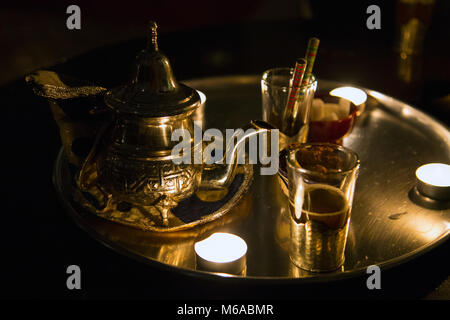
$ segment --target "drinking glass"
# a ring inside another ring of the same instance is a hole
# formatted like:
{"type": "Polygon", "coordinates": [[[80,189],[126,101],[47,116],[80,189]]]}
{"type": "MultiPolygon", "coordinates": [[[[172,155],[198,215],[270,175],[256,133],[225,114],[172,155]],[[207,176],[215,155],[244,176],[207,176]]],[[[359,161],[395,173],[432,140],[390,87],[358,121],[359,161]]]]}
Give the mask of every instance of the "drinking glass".
{"type": "Polygon", "coordinates": [[[344,253],[348,230],[355,186],[360,164],[357,154],[349,149],[338,145],[326,143],[307,143],[292,147],[287,156],[287,166],[289,186],[290,227],[291,233],[290,256],[292,262],[302,269],[314,272],[331,271],[340,268],[344,262],[344,253]]]}
{"type": "Polygon", "coordinates": [[[285,134],[291,137],[297,135],[303,127],[303,132],[299,137],[298,142],[306,142],[308,131],[308,127],[310,115],[310,110],[317,86],[317,82],[313,74],[309,83],[300,87],[300,91],[301,99],[298,99],[292,116],[289,120],[285,119],[285,112],[289,94],[292,87],[291,79],[294,73],[294,69],[286,67],[284,68],[276,68],[268,70],[264,72],[261,80],[263,120],[271,124],[285,134]]]}

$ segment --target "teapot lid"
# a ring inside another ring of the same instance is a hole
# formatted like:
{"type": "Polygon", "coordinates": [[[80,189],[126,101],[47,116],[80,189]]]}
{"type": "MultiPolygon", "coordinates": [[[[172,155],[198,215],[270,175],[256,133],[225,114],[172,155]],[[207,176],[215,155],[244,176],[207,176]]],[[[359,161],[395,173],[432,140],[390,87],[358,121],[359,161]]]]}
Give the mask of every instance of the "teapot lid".
{"type": "Polygon", "coordinates": [[[132,114],[145,117],[160,117],[178,115],[196,109],[200,103],[200,98],[196,90],[177,82],[173,74],[171,66],[167,57],[159,51],[157,41],[157,24],[152,21],[149,24],[147,38],[147,47],[137,55],[134,73],[131,81],[124,85],[113,89],[104,95],[106,104],[119,112],[132,114]]]}

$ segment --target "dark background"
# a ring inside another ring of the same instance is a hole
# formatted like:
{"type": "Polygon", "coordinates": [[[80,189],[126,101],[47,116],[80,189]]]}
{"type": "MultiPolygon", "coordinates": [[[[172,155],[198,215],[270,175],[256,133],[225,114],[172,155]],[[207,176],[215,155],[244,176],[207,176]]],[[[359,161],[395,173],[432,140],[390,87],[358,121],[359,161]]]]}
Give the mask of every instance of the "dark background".
{"type": "Polygon", "coordinates": [[[213,281],[176,274],[142,264],[120,255],[98,243],[77,227],[58,204],[51,180],[53,164],[61,144],[56,125],[46,101],[35,96],[24,81],[24,75],[35,70],[50,68],[109,87],[121,84],[128,78],[135,55],[145,44],[145,29],[148,19],[159,22],[159,47],[169,58],[178,79],[231,74],[260,74],[266,69],[277,66],[292,66],[296,57],[304,55],[308,37],[315,36],[322,39],[314,71],[320,78],[348,82],[376,90],[401,99],[429,113],[445,124],[449,124],[450,64],[450,30],[449,25],[450,1],[436,1],[421,52],[408,58],[411,64],[406,70],[400,54],[396,49],[398,24],[406,12],[397,12],[397,1],[236,1],[128,1],[124,2],[96,1],[59,2],[42,1],[38,3],[18,1],[0,7],[0,94],[3,110],[3,156],[6,174],[4,191],[6,207],[2,214],[2,234],[5,238],[1,271],[1,290],[3,298],[154,298],[188,299],[223,298],[400,298],[450,299],[448,241],[414,261],[382,273],[383,288],[379,291],[367,291],[365,277],[346,281],[310,286],[294,284],[221,281],[213,281]],[[69,291],[66,287],[66,267],[72,264],[79,265],[82,271],[82,291],[69,291]],[[66,25],[66,7],[75,3],[81,7],[81,30],[67,30],[66,25]],[[381,30],[368,30],[366,26],[366,7],[375,3],[381,7],[381,30]]]}

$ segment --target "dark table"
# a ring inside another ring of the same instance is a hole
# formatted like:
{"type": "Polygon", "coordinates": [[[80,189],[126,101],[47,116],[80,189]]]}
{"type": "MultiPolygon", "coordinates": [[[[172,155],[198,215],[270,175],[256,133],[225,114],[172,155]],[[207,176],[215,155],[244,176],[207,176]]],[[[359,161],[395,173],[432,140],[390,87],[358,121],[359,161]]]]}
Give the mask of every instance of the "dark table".
{"type": "MultiPolygon", "coordinates": [[[[450,299],[449,261],[448,256],[450,245],[448,241],[414,260],[388,270],[382,270],[382,290],[367,290],[365,277],[312,285],[289,285],[254,281],[240,283],[232,279],[210,280],[168,272],[163,268],[150,267],[120,255],[92,239],[73,222],[58,203],[51,180],[54,161],[61,145],[56,124],[46,101],[34,95],[23,79],[4,85],[0,91],[3,109],[7,116],[3,122],[4,152],[6,179],[6,208],[3,212],[3,232],[6,244],[1,267],[3,297],[25,298],[117,298],[224,299],[255,298],[285,299],[310,298],[450,299]],[[82,290],[68,290],[66,286],[66,268],[73,264],[80,266],[82,273],[82,290]]],[[[160,48],[170,59],[178,80],[218,75],[237,74],[258,74],[273,66],[291,66],[296,57],[304,53],[308,37],[317,36],[322,40],[314,72],[322,78],[352,83],[399,98],[429,113],[448,125],[450,120],[448,109],[440,99],[450,92],[450,77],[449,44],[441,41],[440,29],[448,32],[445,21],[438,20],[430,29],[423,54],[413,58],[418,64],[413,79],[406,80],[399,75],[399,54],[393,50],[395,42],[395,23],[387,19],[381,30],[367,30],[364,15],[349,24],[341,23],[338,17],[315,21],[285,21],[232,23],[205,28],[194,28],[160,35],[160,48]]],[[[107,87],[113,87],[127,80],[135,55],[144,45],[144,39],[137,39],[94,50],[54,66],[51,69],[84,79],[88,79],[107,87]]]]}

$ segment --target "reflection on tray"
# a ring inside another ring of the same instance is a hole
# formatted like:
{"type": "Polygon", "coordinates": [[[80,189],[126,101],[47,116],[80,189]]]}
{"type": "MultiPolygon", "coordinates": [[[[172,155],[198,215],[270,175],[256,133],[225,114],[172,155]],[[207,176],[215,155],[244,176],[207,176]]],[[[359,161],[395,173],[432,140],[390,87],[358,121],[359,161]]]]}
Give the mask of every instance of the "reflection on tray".
{"type": "MultiPolygon", "coordinates": [[[[198,223],[193,227],[171,232],[158,232],[146,231],[111,222],[88,212],[76,201],[70,201],[71,209],[70,211],[74,214],[76,219],[80,219],[77,214],[84,212],[82,216],[82,223],[88,225],[90,230],[95,230],[93,235],[98,238],[107,243],[114,243],[126,247],[128,251],[139,256],[143,256],[151,260],[156,260],[171,266],[189,269],[196,269],[196,264],[194,248],[194,244],[200,240],[205,238],[214,232],[220,231],[237,230],[245,220],[251,211],[252,204],[251,197],[244,196],[234,203],[233,198],[224,204],[232,204],[226,214],[219,216],[213,221],[204,224],[198,223]]],[[[57,176],[57,180],[61,179],[60,185],[65,191],[69,197],[73,189],[73,176],[70,170],[65,156],[61,153],[58,160],[62,162],[60,168],[63,169],[57,176]]],[[[218,210],[224,209],[222,205],[218,210]]]]}

